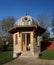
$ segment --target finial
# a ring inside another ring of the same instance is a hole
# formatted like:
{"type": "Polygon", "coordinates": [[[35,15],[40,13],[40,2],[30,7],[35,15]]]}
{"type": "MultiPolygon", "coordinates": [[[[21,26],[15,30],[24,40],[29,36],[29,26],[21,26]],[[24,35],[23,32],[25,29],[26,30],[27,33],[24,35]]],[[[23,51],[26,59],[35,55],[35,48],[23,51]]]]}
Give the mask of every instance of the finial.
{"type": "Polygon", "coordinates": [[[26,17],[28,15],[27,10],[25,14],[26,14],[26,17]]]}

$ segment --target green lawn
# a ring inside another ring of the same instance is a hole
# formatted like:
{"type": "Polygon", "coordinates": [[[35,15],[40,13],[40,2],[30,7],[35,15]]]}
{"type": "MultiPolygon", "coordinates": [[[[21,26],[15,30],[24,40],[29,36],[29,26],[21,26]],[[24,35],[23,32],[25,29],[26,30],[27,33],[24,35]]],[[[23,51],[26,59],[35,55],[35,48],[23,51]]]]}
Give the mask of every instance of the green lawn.
{"type": "Polygon", "coordinates": [[[5,63],[13,59],[13,52],[11,51],[7,51],[5,52],[0,52],[0,64],[5,63]]]}
{"type": "Polygon", "coordinates": [[[54,61],[54,49],[52,50],[46,50],[41,52],[40,54],[40,58],[47,59],[51,60],[52,58],[54,61]]]}

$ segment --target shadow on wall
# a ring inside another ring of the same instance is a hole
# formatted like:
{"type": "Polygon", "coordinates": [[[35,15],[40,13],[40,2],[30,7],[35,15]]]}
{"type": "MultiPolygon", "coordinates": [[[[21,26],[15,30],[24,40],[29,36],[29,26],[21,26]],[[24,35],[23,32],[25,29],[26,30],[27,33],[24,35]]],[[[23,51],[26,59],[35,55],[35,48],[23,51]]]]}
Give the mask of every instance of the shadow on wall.
{"type": "Polygon", "coordinates": [[[50,46],[52,44],[48,41],[42,41],[41,44],[41,51],[43,51],[47,49],[49,45],[50,46]]]}

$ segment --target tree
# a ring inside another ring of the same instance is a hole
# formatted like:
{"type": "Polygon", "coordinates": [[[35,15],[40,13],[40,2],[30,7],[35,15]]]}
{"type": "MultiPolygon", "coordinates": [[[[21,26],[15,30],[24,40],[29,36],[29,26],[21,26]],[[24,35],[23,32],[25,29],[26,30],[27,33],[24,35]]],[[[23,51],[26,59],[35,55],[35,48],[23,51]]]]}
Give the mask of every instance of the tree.
{"type": "Polygon", "coordinates": [[[6,18],[3,18],[1,21],[2,33],[3,33],[2,36],[7,36],[8,35],[7,31],[12,27],[13,27],[15,20],[15,18],[11,16],[10,16],[6,18]]]}
{"type": "Polygon", "coordinates": [[[42,35],[44,40],[47,40],[49,38],[50,34],[48,30],[47,29],[49,25],[49,21],[47,15],[43,14],[42,14],[37,17],[39,18],[37,18],[40,26],[46,29],[46,32],[42,35]]]}
{"type": "Polygon", "coordinates": [[[40,14],[37,18],[38,21],[40,26],[44,28],[47,28],[50,24],[49,25],[49,20],[48,16],[44,14],[40,14]]]}
{"type": "Polygon", "coordinates": [[[12,40],[12,35],[7,32],[10,28],[14,26],[15,18],[11,16],[10,16],[6,18],[3,18],[0,22],[0,34],[1,34],[0,38],[1,36],[0,41],[1,41],[0,43],[0,47],[2,50],[4,45],[5,46],[4,44],[8,41],[10,43],[14,42],[12,40]]]}
{"type": "Polygon", "coordinates": [[[43,39],[44,40],[48,40],[50,36],[50,34],[48,30],[46,30],[46,32],[42,35],[43,39]]]}
{"type": "Polygon", "coordinates": [[[52,31],[54,36],[54,14],[53,12],[52,19],[52,26],[51,24],[52,27],[52,31]]]}
{"type": "Polygon", "coordinates": [[[5,37],[9,42],[13,42],[11,41],[12,39],[12,35],[6,32],[8,31],[8,30],[14,26],[15,18],[12,16],[8,16],[10,17],[4,18],[1,20],[2,32],[2,37],[5,37]]]}
{"type": "Polygon", "coordinates": [[[11,28],[12,27],[13,27],[15,21],[14,17],[10,16],[8,17],[4,19],[4,18],[1,20],[2,24],[2,29],[5,31],[11,28]]]}

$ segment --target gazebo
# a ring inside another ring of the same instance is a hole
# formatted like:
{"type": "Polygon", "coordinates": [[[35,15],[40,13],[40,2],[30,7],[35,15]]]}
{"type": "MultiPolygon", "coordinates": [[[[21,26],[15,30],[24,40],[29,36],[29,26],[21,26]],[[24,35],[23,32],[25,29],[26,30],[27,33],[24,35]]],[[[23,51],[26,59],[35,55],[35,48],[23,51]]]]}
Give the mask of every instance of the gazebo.
{"type": "Polygon", "coordinates": [[[45,31],[45,29],[41,27],[37,20],[33,18],[30,16],[26,16],[28,15],[24,16],[20,18],[15,22],[14,27],[13,27],[9,30],[7,31],[13,35],[13,57],[16,58],[18,53],[23,52],[24,52],[24,53],[29,51],[33,54],[35,54],[38,58],[40,51],[41,53],[41,48],[40,50],[41,47],[42,35],[45,31]]]}

